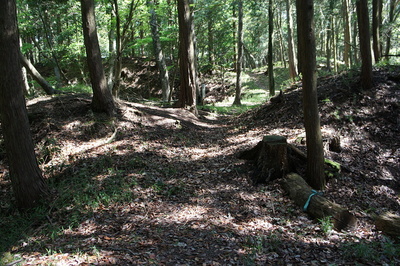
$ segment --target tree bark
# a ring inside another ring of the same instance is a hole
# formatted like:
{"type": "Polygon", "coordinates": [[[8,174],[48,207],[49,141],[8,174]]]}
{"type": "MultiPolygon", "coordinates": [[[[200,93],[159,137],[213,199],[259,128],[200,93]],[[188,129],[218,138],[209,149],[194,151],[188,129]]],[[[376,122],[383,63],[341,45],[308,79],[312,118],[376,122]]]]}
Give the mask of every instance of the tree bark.
{"type": "Polygon", "coordinates": [[[41,75],[36,69],[25,56],[21,53],[19,53],[19,56],[21,64],[24,66],[27,71],[33,78],[43,89],[46,93],[46,94],[51,95],[56,93],[56,91],[41,75]]]}
{"type": "Polygon", "coordinates": [[[361,82],[362,88],[366,90],[372,88],[372,60],[371,53],[370,38],[368,12],[368,0],[357,0],[356,4],[358,23],[360,48],[362,64],[361,69],[361,82]]]}
{"type": "Polygon", "coordinates": [[[234,105],[241,105],[241,91],[242,83],[241,78],[243,63],[243,2],[244,1],[240,0],[238,2],[238,28],[237,33],[238,31],[237,42],[237,48],[238,52],[236,66],[236,83],[235,98],[233,104],[234,105]]]}
{"type": "Polygon", "coordinates": [[[318,106],[316,72],[316,65],[314,25],[314,6],[312,0],[297,0],[298,16],[298,31],[299,49],[300,55],[299,60],[301,67],[303,87],[303,104],[304,120],[307,143],[307,163],[306,178],[308,183],[315,189],[324,189],[326,184],[324,172],[324,159],[323,146],[320,125],[320,120],[318,106]]]}
{"type": "Polygon", "coordinates": [[[198,114],[196,103],[196,93],[198,90],[197,69],[196,68],[195,55],[194,32],[193,25],[192,12],[190,8],[189,0],[178,0],[178,13],[179,35],[179,39],[180,43],[179,48],[180,74],[180,89],[178,107],[190,109],[189,110],[197,116],[198,114]]]}
{"type": "Polygon", "coordinates": [[[331,70],[331,65],[332,45],[332,40],[334,37],[332,33],[333,33],[332,16],[333,18],[333,0],[330,0],[329,3],[329,7],[328,11],[329,13],[327,21],[327,27],[326,32],[327,36],[326,43],[326,66],[328,71],[330,72],[331,70]]]}
{"type": "Polygon", "coordinates": [[[380,36],[380,31],[382,20],[382,0],[373,0],[372,3],[372,10],[373,8],[372,15],[372,27],[373,43],[373,47],[375,62],[379,62],[381,57],[381,52],[382,48],[380,36]]]}
{"type": "Polygon", "coordinates": [[[293,200],[295,204],[302,208],[312,217],[316,219],[320,219],[326,217],[331,217],[335,229],[339,231],[344,230],[352,230],[356,229],[357,223],[356,217],[347,210],[334,202],[328,200],[317,193],[309,186],[302,177],[294,173],[290,173],[283,179],[282,184],[283,189],[288,193],[289,198],[293,200]]]}
{"type": "Polygon", "coordinates": [[[388,21],[389,27],[388,31],[386,35],[387,36],[386,41],[385,54],[386,52],[386,60],[389,60],[389,55],[390,53],[392,32],[393,25],[392,25],[396,18],[396,17],[399,13],[398,11],[396,16],[395,13],[396,6],[400,3],[400,1],[398,0],[390,0],[389,15],[389,19],[388,21]]]}
{"type": "Polygon", "coordinates": [[[103,112],[110,116],[115,116],[115,104],[111,92],[108,87],[104,72],[99,44],[97,34],[94,6],[93,0],[81,0],[82,24],[88,64],[93,93],[92,102],[92,110],[96,112],[103,112]]]}
{"type": "Polygon", "coordinates": [[[8,158],[11,182],[18,207],[22,209],[31,208],[37,205],[39,200],[43,197],[47,195],[48,191],[37,162],[34,151],[34,147],[31,136],[23,91],[23,81],[20,60],[19,42],[15,0],[0,0],[0,74],[0,105],[1,123],[6,151],[8,158]]]}
{"type": "Polygon", "coordinates": [[[375,225],[377,229],[388,235],[395,236],[400,236],[400,216],[393,214],[389,213],[385,213],[385,214],[379,216],[375,218],[375,225]]]}
{"type": "Polygon", "coordinates": [[[294,80],[297,76],[297,59],[295,53],[293,37],[293,22],[292,11],[291,0],[286,0],[286,5],[287,21],[288,33],[287,31],[288,37],[288,48],[289,68],[289,74],[291,79],[294,80]]]}
{"type": "Polygon", "coordinates": [[[157,16],[154,7],[154,2],[149,0],[148,4],[150,7],[150,24],[152,35],[154,51],[155,56],[157,64],[159,70],[159,74],[161,83],[162,93],[162,102],[168,102],[170,91],[169,78],[166,63],[161,44],[159,33],[157,20],[157,16]]]}
{"type": "Polygon", "coordinates": [[[273,0],[269,0],[268,17],[269,22],[268,33],[269,36],[268,41],[268,65],[269,85],[269,96],[272,97],[275,95],[275,84],[274,78],[273,57],[273,50],[272,52],[273,46],[273,33],[274,29],[273,24],[273,9],[272,11],[273,5],[273,0]]]}
{"type": "Polygon", "coordinates": [[[349,12],[349,0],[343,0],[343,7],[344,27],[344,50],[343,55],[344,61],[347,67],[351,67],[351,38],[349,12]]]}

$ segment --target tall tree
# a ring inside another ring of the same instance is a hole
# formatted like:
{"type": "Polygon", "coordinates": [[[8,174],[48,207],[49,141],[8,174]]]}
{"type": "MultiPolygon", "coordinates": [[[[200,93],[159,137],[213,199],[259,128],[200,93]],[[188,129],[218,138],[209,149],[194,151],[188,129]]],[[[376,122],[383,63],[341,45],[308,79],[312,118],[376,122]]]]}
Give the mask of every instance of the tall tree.
{"type": "Polygon", "coordinates": [[[320,119],[318,109],[317,87],[316,74],[316,52],[314,26],[314,5],[313,0],[296,0],[297,10],[297,17],[299,48],[299,60],[301,67],[303,87],[303,103],[304,121],[306,134],[307,154],[307,161],[306,178],[308,183],[315,189],[324,189],[326,185],[326,181],[324,173],[324,158],[322,138],[320,127],[320,119]]]}
{"type": "Polygon", "coordinates": [[[393,29],[393,24],[397,17],[400,13],[400,11],[399,9],[396,13],[395,11],[397,6],[400,2],[400,0],[390,0],[389,9],[389,13],[388,26],[389,24],[388,30],[386,36],[386,46],[385,48],[386,60],[389,60],[391,45],[391,40],[393,29]]]}
{"type": "Polygon", "coordinates": [[[289,74],[291,79],[294,80],[297,75],[297,59],[295,53],[293,37],[293,22],[292,9],[291,0],[286,0],[286,4],[287,24],[288,46],[288,50],[289,68],[289,74]]]}
{"type": "Polygon", "coordinates": [[[195,50],[193,20],[192,12],[190,6],[189,0],[178,0],[178,13],[179,35],[179,53],[180,75],[180,87],[178,107],[186,108],[196,115],[198,115],[196,104],[196,93],[198,90],[198,85],[196,64],[195,57],[195,50]]]}
{"type": "Polygon", "coordinates": [[[23,82],[22,71],[20,61],[19,40],[16,16],[16,4],[15,0],[0,0],[0,74],[0,105],[1,123],[6,151],[8,157],[10,176],[15,197],[19,208],[30,208],[35,206],[40,198],[46,195],[48,191],[37,162],[34,151],[34,147],[31,136],[23,92],[23,82]]]}
{"type": "Polygon", "coordinates": [[[361,58],[362,62],[361,71],[361,84],[364,89],[368,89],[372,88],[372,61],[371,52],[370,39],[368,9],[368,0],[357,0],[356,4],[358,23],[359,35],[361,58]]]}
{"type": "Polygon", "coordinates": [[[115,31],[111,30],[109,34],[110,34],[112,38],[113,32],[115,32],[115,54],[113,55],[114,59],[113,65],[110,70],[110,77],[108,78],[113,81],[108,82],[111,86],[111,90],[113,95],[117,98],[119,93],[121,76],[122,64],[122,53],[125,47],[126,39],[128,30],[131,24],[132,24],[133,12],[136,8],[139,2],[135,2],[135,0],[131,0],[129,6],[129,10],[128,14],[124,19],[125,22],[123,26],[121,24],[121,17],[119,5],[117,0],[111,0],[112,5],[115,19],[115,31]],[[120,30],[122,26],[122,31],[120,30]]]}
{"type": "Polygon", "coordinates": [[[326,66],[328,71],[331,71],[331,64],[332,46],[332,39],[334,38],[333,31],[333,26],[334,26],[332,22],[333,18],[333,10],[334,2],[335,1],[331,0],[329,2],[328,12],[327,23],[326,36],[327,34],[326,43],[326,66]]]}
{"type": "Polygon", "coordinates": [[[383,5],[382,0],[373,0],[372,3],[373,3],[372,8],[373,9],[372,14],[372,28],[373,42],[373,46],[374,56],[375,62],[379,62],[381,55],[382,48],[380,35],[380,31],[382,20],[382,11],[383,5]]]}
{"type": "Polygon", "coordinates": [[[82,24],[88,64],[93,93],[92,102],[92,110],[96,112],[103,112],[111,116],[113,116],[115,112],[115,104],[111,92],[108,87],[104,72],[99,44],[97,34],[95,15],[94,0],[81,0],[82,24]]]}
{"type": "Polygon", "coordinates": [[[274,78],[273,57],[273,35],[274,27],[273,18],[274,20],[273,11],[273,0],[269,0],[268,17],[269,22],[268,31],[268,66],[269,86],[269,96],[271,97],[275,95],[275,83],[274,78]]]}
{"type": "Polygon", "coordinates": [[[243,2],[242,0],[238,0],[238,15],[237,46],[238,56],[237,54],[236,71],[236,83],[235,98],[233,104],[234,105],[241,105],[241,86],[242,88],[241,78],[243,63],[243,2]]]}
{"type": "Polygon", "coordinates": [[[154,1],[147,1],[150,8],[150,24],[152,35],[154,51],[159,72],[162,90],[162,98],[163,102],[168,102],[170,91],[169,79],[168,72],[165,59],[162,48],[160,38],[158,26],[157,17],[154,5],[155,5],[154,1]]]}
{"type": "Polygon", "coordinates": [[[351,25],[350,24],[349,5],[349,0],[343,0],[343,7],[344,27],[344,49],[343,56],[346,67],[350,67],[351,63],[351,33],[350,29],[351,25]]]}

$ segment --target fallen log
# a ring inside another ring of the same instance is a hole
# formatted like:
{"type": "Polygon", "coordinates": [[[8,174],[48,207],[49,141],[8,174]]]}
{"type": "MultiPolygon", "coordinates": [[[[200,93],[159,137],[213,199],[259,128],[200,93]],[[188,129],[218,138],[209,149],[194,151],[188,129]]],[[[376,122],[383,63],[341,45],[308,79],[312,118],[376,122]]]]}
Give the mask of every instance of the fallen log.
{"type": "Polygon", "coordinates": [[[400,236],[400,216],[390,213],[385,213],[375,218],[375,223],[376,229],[380,230],[381,231],[385,234],[392,236],[400,236]]]}
{"type": "Polygon", "coordinates": [[[288,194],[290,199],[291,199],[313,218],[318,219],[326,217],[331,217],[334,228],[339,231],[344,230],[354,230],[357,225],[357,220],[355,216],[339,205],[325,198],[310,187],[302,177],[295,173],[288,173],[282,181],[281,185],[288,194]]]}

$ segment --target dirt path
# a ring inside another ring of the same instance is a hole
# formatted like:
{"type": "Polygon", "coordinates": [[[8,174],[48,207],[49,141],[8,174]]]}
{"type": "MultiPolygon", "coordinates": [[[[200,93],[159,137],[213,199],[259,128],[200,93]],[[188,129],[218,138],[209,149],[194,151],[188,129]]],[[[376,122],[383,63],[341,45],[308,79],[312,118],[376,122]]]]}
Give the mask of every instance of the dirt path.
{"type": "MultiPolygon", "coordinates": [[[[399,207],[399,199],[389,185],[369,186],[370,181],[359,180],[358,164],[346,163],[355,171],[329,183],[326,195],[353,210],[360,221],[357,230],[352,233],[329,231],[329,223],[320,223],[311,220],[285,196],[277,181],[267,185],[253,186],[250,181],[253,165],[236,158],[237,152],[253,146],[266,134],[285,135],[292,143],[303,130],[296,111],[298,93],[294,92],[285,99],[291,104],[277,107],[266,105],[233,120],[205,113],[198,119],[184,110],[168,109],[127,102],[120,103],[121,113],[117,121],[105,121],[90,112],[88,99],[84,97],[48,99],[29,107],[36,143],[42,143],[45,151],[52,151],[50,158],[41,162],[51,184],[59,190],[53,202],[54,207],[24,241],[13,244],[13,253],[21,255],[25,265],[54,262],[63,265],[140,265],[190,265],[341,264],[358,262],[362,264],[399,263],[398,246],[375,230],[366,206],[358,207],[356,202],[375,199],[378,205],[385,201],[387,209],[399,207]],[[374,197],[379,189],[388,190],[374,197]],[[65,105],[70,112],[66,116],[65,105]],[[109,137],[116,132],[115,139],[109,137]]],[[[341,157],[344,161],[354,159],[352,153],[344,151],[341,157]]]]}

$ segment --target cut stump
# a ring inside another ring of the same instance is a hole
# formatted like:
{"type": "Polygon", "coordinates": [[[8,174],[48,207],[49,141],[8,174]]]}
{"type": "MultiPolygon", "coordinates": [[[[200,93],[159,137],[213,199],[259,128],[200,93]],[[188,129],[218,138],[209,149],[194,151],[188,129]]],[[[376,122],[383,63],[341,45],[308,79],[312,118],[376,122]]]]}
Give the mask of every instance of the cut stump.
{"type": "Polygon", "coordinates": [[[289,198],[293,200],[295,204],[303,208],[304,208],[307,202],[309,203],[305,211],[312,217],[316,219],[320,219],[326,217],[331,217],[335,229],[339,231],[344,230],[354,230],[357,225],[357,218],[347,210],[335,203],[315,193],[315,192],[306,182],[302,177],[294,173],[289,173],[282,181],[282,188],[289,194],[289,198]]]}
{"type": "MultiPolygon", "coordinates": [[[[239,159],[252,160],[255,164],[255,170],[252,179],[255,184],[263,183],[267,183],[276,179],[284,177],[287,173],[294,172],[301,175],[305,174],[305,170],[307,161],[307,155],[295,146],[288,143],[285,137],[274,135],[266,135],[256,146],[248,150],[242,151],[238,156],[239,159]]],[[[330,175],[335,175],[340,173],[341,169],[341,165],[333,161],[325,159],[326,169],[330,175]]]]}
{"type": "Polygon", "coordinates": [[[385,234],[392,236],[400,236],[400,216],[390,213],[385,213],[375,218],[375,225],[377,229],[381,231],[385,234]]]}
{"type": "Polygon", "coordinates": [[[266,183],[275,179],[283,177],[288,171],[287,144],[286,138],[281,136],[271,135],[267,135],[253,148],[247,151],[242,152],[239,156],[240,159],[255,160],[256,168],[258,169],[257,173],[253,178],[254,183],[266,183]]]}

